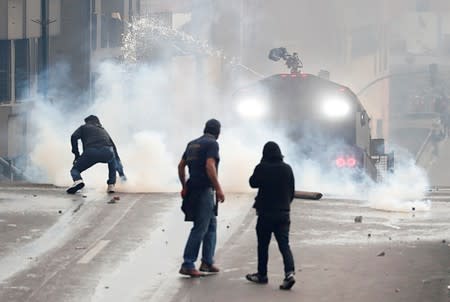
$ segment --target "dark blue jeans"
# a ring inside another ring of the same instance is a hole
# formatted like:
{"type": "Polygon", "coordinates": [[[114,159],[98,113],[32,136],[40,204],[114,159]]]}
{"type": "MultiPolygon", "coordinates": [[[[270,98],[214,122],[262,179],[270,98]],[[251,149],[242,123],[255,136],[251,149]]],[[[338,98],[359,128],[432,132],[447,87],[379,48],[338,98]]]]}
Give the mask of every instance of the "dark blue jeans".
{"type": "Polygon", "coordinates": [[[96,148],[87,148],[75,162],[70,172],[71,176],[74,181],[82,179],[81,173],[97,163],[108,163],[108,177],[107,184],[116,184],[116,170],[114,152],[112,147],[104,147],[96,148]]]}
{"type": "Polygon", "coordinates": [[[289,244],[289,238],[290,220],[289,213],[279,213],[281,214],[269,215],[262,215],[258,216],[256,228],[258,243],[258,272],[260,275],[267,276],[268,250],[271,239],[271,234],[274,233],[280,251],[282,255],[284,266],[284,270],[285,274],[295,271],[293,256],[289,244]]]}
{"type": "Polygon", "coordinates": [[[214,191],[210,188],[206,188],[202,189],[194,189],[201,191],[193,193],[199,198],[194,202],[198,203],[196,206],[193,226],[191,230],[186,244],[183,256],[184,260],[182,267],[190,269],[195,267],[195,263],[197,259],[201,244],[202,246],[202,262],[210,265],[214,263],[214,258],[216,242],[216,236],[217,222],[214,210],[215,206],[214,195],[214,191]]]}

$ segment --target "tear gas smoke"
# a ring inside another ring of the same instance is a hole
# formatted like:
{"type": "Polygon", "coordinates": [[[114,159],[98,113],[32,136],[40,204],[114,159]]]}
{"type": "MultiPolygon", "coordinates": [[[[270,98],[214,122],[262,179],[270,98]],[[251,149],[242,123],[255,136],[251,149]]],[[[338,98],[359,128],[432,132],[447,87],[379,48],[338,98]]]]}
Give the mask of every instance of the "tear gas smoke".
{"type": "MultiPolygon", "coordinates": [[[[28,171],[35,176],[35,181],[66,185],[71,183],[69,172],[73,158],[70,152],[70,136],[88,114],[96,114],[117,145],[128,179],[125,184],[118,184],[119,190],[132,192],[177,191],[179,187],[176,166],[188,141],[201,135],[205,121],[213,117],[222,121],[222,133],[219,138],[221,158],[219,176],[226,191],[249,191],[248,178],[261,157],[262,147],[266,141],[273,140],[279,143],[286,160],[293,167],[296,178],[296,189],[309,190],[349,197],[355,199],[368,199],[371,207],[386,210],[403,210],[409,208],[408,202],[420,200],[427,184],[425,174],[410,162],[396,164],[396,173],[379,186],[365,179],[363,183],[372,185],[368,193],[361,191],[361,182],[356,183],[351,176],[331,170],[329,165],[298,156],[298,147],[285,134],[284,129],[278,129],[267,122],[257,123],[238,122],[223,95],[217,93],[218,89],[198,67],[189,55],[150,65],[143,63],[130,65],[105,62],[98,65],[95,87],[96,97],[92,104],[83,103],[76,112],[70,111],[62,104],[69,104],[73,109],[72,95],[67,93],[64,98],[67,102],[58,101],[54,104],[37,102],[31,123],[35,134],[30,158],[33,165],[28,171]]],[[[170,39],[196,46],[199,51],[222,58],[222,54],[213,50],[206,44],[198,42],[190,36],[163,27],[143,18],[131,24],[133,34],[126,35],[124,41],[124,57],[131,62],[138,62],[149,51],[147,44],[164,35],[170,39]]],[[[82,174],[88,187],[104,188],[107,175],[106,165],[97,165],[82,174]]],[[[326,149],[332,150],[330,142],[321,142],[326,149]]],[[[306,146],[314,142],[302,141],[306,146]]],[[[417,210],[428,208],[418,205],[417,210]]]]}
{"type": "Polygon", "coordinates": [[[408,212],[413,211],[428,211],[431,207],[431,201],[425,199],[425,193],[429,185],[426,173],[423,169],[416,165],[414,157],[407,151],[399,147],[395,147],[396,153],[396,167],[393,174],[387,176],[382,183],[371,187],[368,193],[368,206],[379,210],[408,212]]]}

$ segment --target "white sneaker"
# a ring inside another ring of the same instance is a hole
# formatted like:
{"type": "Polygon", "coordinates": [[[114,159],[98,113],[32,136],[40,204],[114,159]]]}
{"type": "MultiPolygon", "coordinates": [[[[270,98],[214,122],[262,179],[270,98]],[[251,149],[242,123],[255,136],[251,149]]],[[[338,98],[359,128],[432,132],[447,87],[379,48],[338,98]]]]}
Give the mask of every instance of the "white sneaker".
{"type": "Polygon", "coordinates": [[[113,184],[108,184],[107,189],[107,193],[115,193],[115,185],[113,184]]]}
{"type": "Polygon", "coordinates": [[[69,194],[75,194],[78,190],[82,189],[85,185],[83,181],[84,180],[78,180],[74,182],[72,186],[67,189],[66,192],[69,194]]]}

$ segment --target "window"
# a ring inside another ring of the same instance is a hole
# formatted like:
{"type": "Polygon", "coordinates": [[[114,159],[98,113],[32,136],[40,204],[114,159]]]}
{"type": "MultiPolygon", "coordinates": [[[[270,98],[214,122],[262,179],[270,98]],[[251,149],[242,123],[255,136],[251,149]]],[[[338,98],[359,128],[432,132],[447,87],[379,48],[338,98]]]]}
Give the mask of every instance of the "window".
{"type": "Polygon", "coordinates": [[[30,91],[30,81],[29,46],[29,39],[22,39],[20,40],[15,40],[15,89],[16,99],[20,100],[29,97],[30,91]]]}
{"type": "Polygon", "coordinates": [[[9,102],[10,100],[10,40],[0,40],[0,102],[9,102]]]}

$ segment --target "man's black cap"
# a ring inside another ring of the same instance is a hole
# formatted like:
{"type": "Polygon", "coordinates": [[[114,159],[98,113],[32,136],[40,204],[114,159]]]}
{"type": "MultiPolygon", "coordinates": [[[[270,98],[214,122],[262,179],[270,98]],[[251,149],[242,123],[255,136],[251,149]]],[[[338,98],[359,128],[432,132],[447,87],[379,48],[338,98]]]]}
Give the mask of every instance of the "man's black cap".
{"type": "Polygon", "coordinates": [[[214,136],[218,136],[220,134],[221,126],[220,122],[217,120],[215,119],[211,119],[206,122],[204,130],[204,133],[208,133],[214,135],[214,136]]]}

